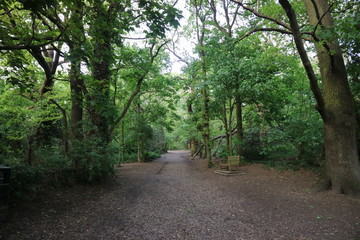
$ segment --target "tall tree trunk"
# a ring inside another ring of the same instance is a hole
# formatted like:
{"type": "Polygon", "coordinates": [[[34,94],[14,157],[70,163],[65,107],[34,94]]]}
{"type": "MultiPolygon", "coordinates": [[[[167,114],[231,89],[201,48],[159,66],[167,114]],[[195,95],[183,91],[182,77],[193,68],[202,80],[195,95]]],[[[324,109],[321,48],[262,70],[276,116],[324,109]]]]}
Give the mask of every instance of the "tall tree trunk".
{"type": "MultiPolygon", "coordinates": [[[[328,184],[322,186],[332,185],[332,192],[360,196],[360,165],[358,157],[356,138],[356,117],[354,100],[350,90],[345,66],[338,40],[320,39],[315,33],[314,38],[320,70],[323,89],[322,94],[317,86],[317,81],[310,64],[305,50],[301,40],[301,36],[295,13],[291,6],[287,0],[278,0],[288,15],[297,48],[311,83],[312,89],[318,104],[317,108],[323,118],[324,124],[325,166],[326,176],[328,184]]],[[[330,13],[330,8],[326,0],[304,0],[310,22],[313,25],[320,31],[334,26],[332,17],[330,13]]]]}
{"type": "MultiPolygon", "coordinates": [[[[193,112],[193,108],[192,105],[194,98],[194,90],[192,89],[190,89],[190,97],[187,102],[187,110],[189,115],[192,116],[193,112]]],[[[195,136],[191,136],[190,143],[190,148],[192,157],[196,152],[197,148],[197,142],[195,138],[195,136]]]]}
{"type": "Polygon", "coordinates": [[[125,125],[123,121],[121,124],[121,163],[122,165],[125,161],[125,125]]]}
{"type": "Polygon", "coordinates": [[[203,113],[203,117],[202,132],[205,149],[205,153],[204,153],[207,160],[208,165],[209,169],[213,165],[212,158],[210,140],[210,126],[209,107],[209,98],[207,88],[206,88],[202,90],[203,100],[204,106],[203,113]]]}
{"type": "Polygon", "coordinates": [[[225,131],[226,141],[227,146],[228,154],[231,155],[231,149],[230,144],[231,144],[230,140],[231,136],[231,128],[229,128],[229,126],[227,118],[227,114],[226,101],[224,101],[223,104],[222,108],[223,112],[223,122],[225,131]]]}
{"type": "Polygon", "coordinates": [[[233,156],[233,141],[232,137],[233,133],[232,127],[233,123],[232,119],[233,117],[234,103],[233,105],[232,99],[233,98],[229,97],[229,117],[228,121],[229,135],[229,155],[233,156]]]}
{"type": "Polygon", "coordinates": [[[112,114],[108,112],[111,108],[107,107],[111,104],[110,93],[111,71],[110,66],[113,59],[112,56],[112,49],[111,45],[114,35],[114,30],[113,25],[115,13],[115,8],[105,6],[105,4],[101,1],[95,1],[94,4],[93,9],[95,17],[91,27],[92,44],[93,44],[91,63],[92,73],[94,80],[92,84],[92,91],[89,91],[91,99],[96,103],[89,112],[91,116],[91,119],[96,128],[96,134],[104,143],[108,143],[111,139],[110,134],[110,121],[109,116],[112,114]]]}
{"type": "MultiPolygon", "coordinates": [[[[80,62],[78,61],[73,61],[75,62],[71,62],[70,77],[71,102],[71,132],[72,138],[78,140],[82,140],[83,136],[82,122],[83,118],[83,94],[81,88],[82,90],[82,80],[80,74],[80,62]]],[[[70,51],[71,53],[71,48],[70,51]]]]}
{"type": "MultiPolygon", "coordinates": [[[[73,147],[77,144],[83,140],[83,98],[82,87],[83,83],[80,74],[80,61],[76,60],[71,63],[70,74],[69,78],[70,78],[71,102],[71,120],[70,124],[71,138],[71,147],[73,147]]],[[[78,168],[80,159],[74,157],[72,160],[74,168],[78,168]]],[[[72,51],[72,47],[70,47],[70,52],[72,51]]]]}
{"type": "Polygon", "coordinates": [[[203,1],[195,1],[192,3],[195,9],[196,20],[197,44],[199,48],[199,55],[201,62],[201,75],[203,83],[202,90],[201,90],[203,106],[202,113],[203,111],[203,117],[201,126],[203,139],[205,148],[205,153],[209,169],[213,165],[212,158],[210,140],[210,111],[209,102],[210,102],[208,89],[208,85],[206,84],[207,72],[206,61],[206,57],[204,47],[204,41],[206,25],[206,20],[205,22],[206,17],[202,15],[201,11],[203,8],[203,1]]]}
{"type": "MultiPolygon", "coordinates": [[[[315,44],[321,74],[325,107],[324,111],[325,115],[324,120],[325,151],[326,173],[330,180],[333,192],[354,195],[360,195],[360,166],[358,157],[356,137],[356,115],[354,99],[350,90],[345,66],[338,40],[329,40],[322,44],[315,44]]],[[[326,0],[304,0],[309,17],[310,23],[315,26],[319,24],[320,31],[334,26],[332,17],[330,13],[330,7],[326,0]]]]}
{"type": "Polygon", "coordinates": [[[236,135],[238,144],[236,149],[239,156],[243,154],[242,141],[243,143],[243,132],[242,113],[242,104],[241,99],[239,94],[236,94],[235,98],[236,106],[236,127],[237,131],[236,135]]]}

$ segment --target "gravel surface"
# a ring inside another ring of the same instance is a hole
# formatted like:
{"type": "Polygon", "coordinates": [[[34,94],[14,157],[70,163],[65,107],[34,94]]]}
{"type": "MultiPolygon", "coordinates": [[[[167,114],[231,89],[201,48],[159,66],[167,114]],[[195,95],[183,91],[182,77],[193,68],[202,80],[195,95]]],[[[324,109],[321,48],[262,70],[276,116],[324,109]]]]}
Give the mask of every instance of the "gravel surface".
{"type": "Polygon", "coordinates": [[[317,179],[315,174],[305,170],[280,172],[276,170],[266,169],[259,165],[243,166],[242,170],[247,174],[227,177],[215,174],[207,168],[204,160],[190,160],[188,151],[171,151],[155,162],[124,164],[118,171],[116,180],[111,183],[95,186],[78,186],[55,192],[46,198],[40,199],[35,203],[19,205],[11,210],[9,220],[0,227],[0,239],[123,239],[230,239],[260,239],[295,239],[299,240],[312,239],[341,240],[360,239],[360,200],[325,192],[313,194],[307,192],[317,179]]]}

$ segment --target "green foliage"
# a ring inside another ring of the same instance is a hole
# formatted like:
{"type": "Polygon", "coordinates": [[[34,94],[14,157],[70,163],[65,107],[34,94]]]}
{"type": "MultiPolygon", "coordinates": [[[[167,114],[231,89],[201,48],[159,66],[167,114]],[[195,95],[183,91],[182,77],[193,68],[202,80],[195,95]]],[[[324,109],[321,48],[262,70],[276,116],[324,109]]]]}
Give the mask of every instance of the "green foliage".
{"type": "Polygon", "coordinates": [[[151,151],[149,152],[145,152],[145,161],[151,161],[157,158],[160,158],[161,156],[162,155],[156,152],[151,152],[151,151]]]}
{"type": "Polygon", "coordinates": [[[124,154],[124,161],[121,163],[130,163],[138,161],[137,158],[137,154],[138,153],[134,152],[135,150],[131,152],[130,153],[126,152],[124,154]]]}
{"type": "Polygon", "coordinates": [[[78,177],[80,181],[91,182],[96,182],[103,181],[107,179],[114,174],[114,167],[118,162],[118,154],[119,150],[118,146],[114,143],[104,144],[100,139],[96,138],[87,138],[80,142],[79,141],[75,141],[71,151],[70,152],[71,157],[77,161],[78,177]]]}
{"type": "MultiPolygon", "coordinates": [[[[236,124],[234,105],[235,97],[240,97],[243,116],[244,137],[240,140],[233,136],[232,141],[234,149],[238,146],[243,146],[243,157],[250,162],[260,161],[272,166],[296,168],[306,166],[321,166],[323,149],[321,121],[313,107],[315,103],[299,59],[295,57],[293,44],[289,38],[275,34],[271,36],[256,34],[239,41],[239,37],[248,31],[244,27],[269,28],[276,27],[273,22],[257,18],[247,12],[237,11],[238,16],[247,18],[240,27],[237,19],[232,27],[232,36],[224,34],[213,20],[210,6],[204,1],[199,10],[207,27],[204,31],[203,47],[194,50],[205,54],[204,61],[195,58],[191,59],[183,75],[176,77],[166,74],[171,57],[161,48],[168,31],[179,27],[182,12],[169,3],[160,1],[141,0],[137,2],[111,0],[101,1],[8,0],[0,2],[0,77],[0,164],[6,164],[13,167],[13,192],[17,195],[31,195],[47,183],[38,178],[49,178],[49,172],[74,171],[81,181],[103,181],[114,174],[114,166],[120,162],[147,161],[158,157],[168,149],[186,149],[191,139],[201,143],[204,124],[204,104],[202,90],[207,89],[209,96],[211,138],[225,133],[224,121],[228,122],[228,129],[235,130],[236,124]],[[56,66],[52,54],[57,53],[52,48],[61,50],[66,66],[78,66],[78,79],[74,79],[69,67],[56,66]],[[73,115],[76,103],[83,118],[78,123],[80,136],[74,134],[73,115]],[[45,80],[52,80],[46,94],[38,93],[45,80]],[[146,37],[144,41],[133,43],[131,37],[139,38],[146,37]],[[122,112],[126,113],[117,127],[115,123],[122,112]],[[75,84],[79,88],[76,97],[73,90],[75,84]],[[279,48],[279,40],[286,43],[285,47],[279,48]]],[[[333,28],[323,29],[318,27],[318,35],[323,39],[338,37],[346,55],[350,81],[355,98],[359,99],[359,5],[353,1],[342,3],[338,1],[334,3],[334,15],[338,24],[333,28]]],[[[275,0],[256,2],[253,7],[260,12],[285,22],[285,13],[275,0]]],[[[312,31],[314,26],[306,25],[304,5],[301,1],[292,1],[303,31],[312,31]]],[[[225,157],[230,154],[225,138],[217,149],[217,156],[225,157]]],[[[193,27],[194,20],[191,16],[188,31],[197,31],[193,27]]],[[[237,4],[229,3],[231,16],[237,4]]],[[[218,18],[221,26],[225,26],[222,18],[218,18]]]]}
{"type": "Polygon", "coordinates": [[[19,164],[20,165],[13,165],[11,171],[10,189],[10,193],[11,197],[15,199],[17,198],[29,200],[33,199],[36,195],[38,193],[43,190],[43,183],[45,175],[45,170],[41,167],[36,167],[19,164]]]}
{"type": "Polygon", "coordinates": [[[243,153],[244,157],[248,160],[246,161],[253,162],[261,161],[265,158],[264,157],[261,153],[262,148],[260,136],[260,129],[257,127],[252,127],[250,128],[246,128],[244,134],[243,149],[244,147],[243,153]]]}
{"type": "Polygon", "coordinates": [[[178,21],[182,16],[179,10],[170,5],[165,2],[162,3],[159,1],[140,0],[139,3],[139,8],[142,9],[144,15],[147,22],[147,26],[149,27],[149,30],[144,30],[144,33],[146,33],[147,37],[155,37],[153,36],[165,37],[165,32],[171,27],[177,28],[180,25],[178,21]]]}
{"type": "Polygon", "coordinates": [[[68,157],[64,153],[62,149],[59,149],[59,144],[54,144],[50,145],[44,146],[36,150],[35,153],[37,160],[36,162],[38,166],[40,166],[45,169],[49,170],[54,169],[63,169],[70,168],[71,166],[71,162],[68,157]]]}

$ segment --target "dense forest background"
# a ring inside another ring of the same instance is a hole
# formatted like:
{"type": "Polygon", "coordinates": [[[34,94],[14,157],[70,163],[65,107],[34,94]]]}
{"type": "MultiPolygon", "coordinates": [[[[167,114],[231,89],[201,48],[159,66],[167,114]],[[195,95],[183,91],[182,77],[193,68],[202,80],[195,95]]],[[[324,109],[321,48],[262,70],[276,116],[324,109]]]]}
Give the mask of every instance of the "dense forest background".
{"type": "Polygon", "coordinates": [[[245,162],[260,162],[272,167],[296,169],[303,167],[321,169],[324,173],[323,187],[331,186],[336,193],[360,194],[360,169],[358,156],[360,91],[359,73],[360,45],[360,5],[358,1],[317,0],[311,1],[254,1],[250,2],[223,0],[160,1],[94,0],[85,1],[63,0],[56,1],[6,0],[0,2],[0,140],[0,165],[12,166],[12,192],[20,196],[25,193],[27,197],[47,185],[70,185],[77,181],[101,181],[109,178],[118,164],[130,161],[150,161],[169,149],[190,149],[193,156],[198,154],[207,159],[210,168],[213,164],[213,156],[224,158],[230,155],[241,155],[245,162]],[[171,71],[175,61],[183,65],[181,72],[171,71]]]}

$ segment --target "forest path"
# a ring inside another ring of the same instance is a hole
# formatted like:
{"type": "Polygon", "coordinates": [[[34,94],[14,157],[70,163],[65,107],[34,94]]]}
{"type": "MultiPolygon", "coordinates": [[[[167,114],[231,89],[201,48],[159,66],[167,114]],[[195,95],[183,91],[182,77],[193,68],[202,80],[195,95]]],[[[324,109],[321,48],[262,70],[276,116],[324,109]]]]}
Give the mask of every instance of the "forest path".
{"type": "Polygon", "coordinates": [[[190,160],[188,151],[170,151],[154,162],[124,164],[118,171],[116,181],[110,184],[93,187],[87,186],[77,186],[57,192],[37,203],[19,207],[16,212],[12,212],[10,220],[0,232],[0,239],[137,239],[141,240],[170,239],[245,239],[249,240],[280,239],[337,239],[360,239],[360,200],[327,193],[310,194],[306,191],[316,180],[316,176],[309,171],[286,172],[264,169],[260,165],[245,166],[241,168],[248,174],[228,177],[215,174],[207,168],[204,160],[190,160]]]}

